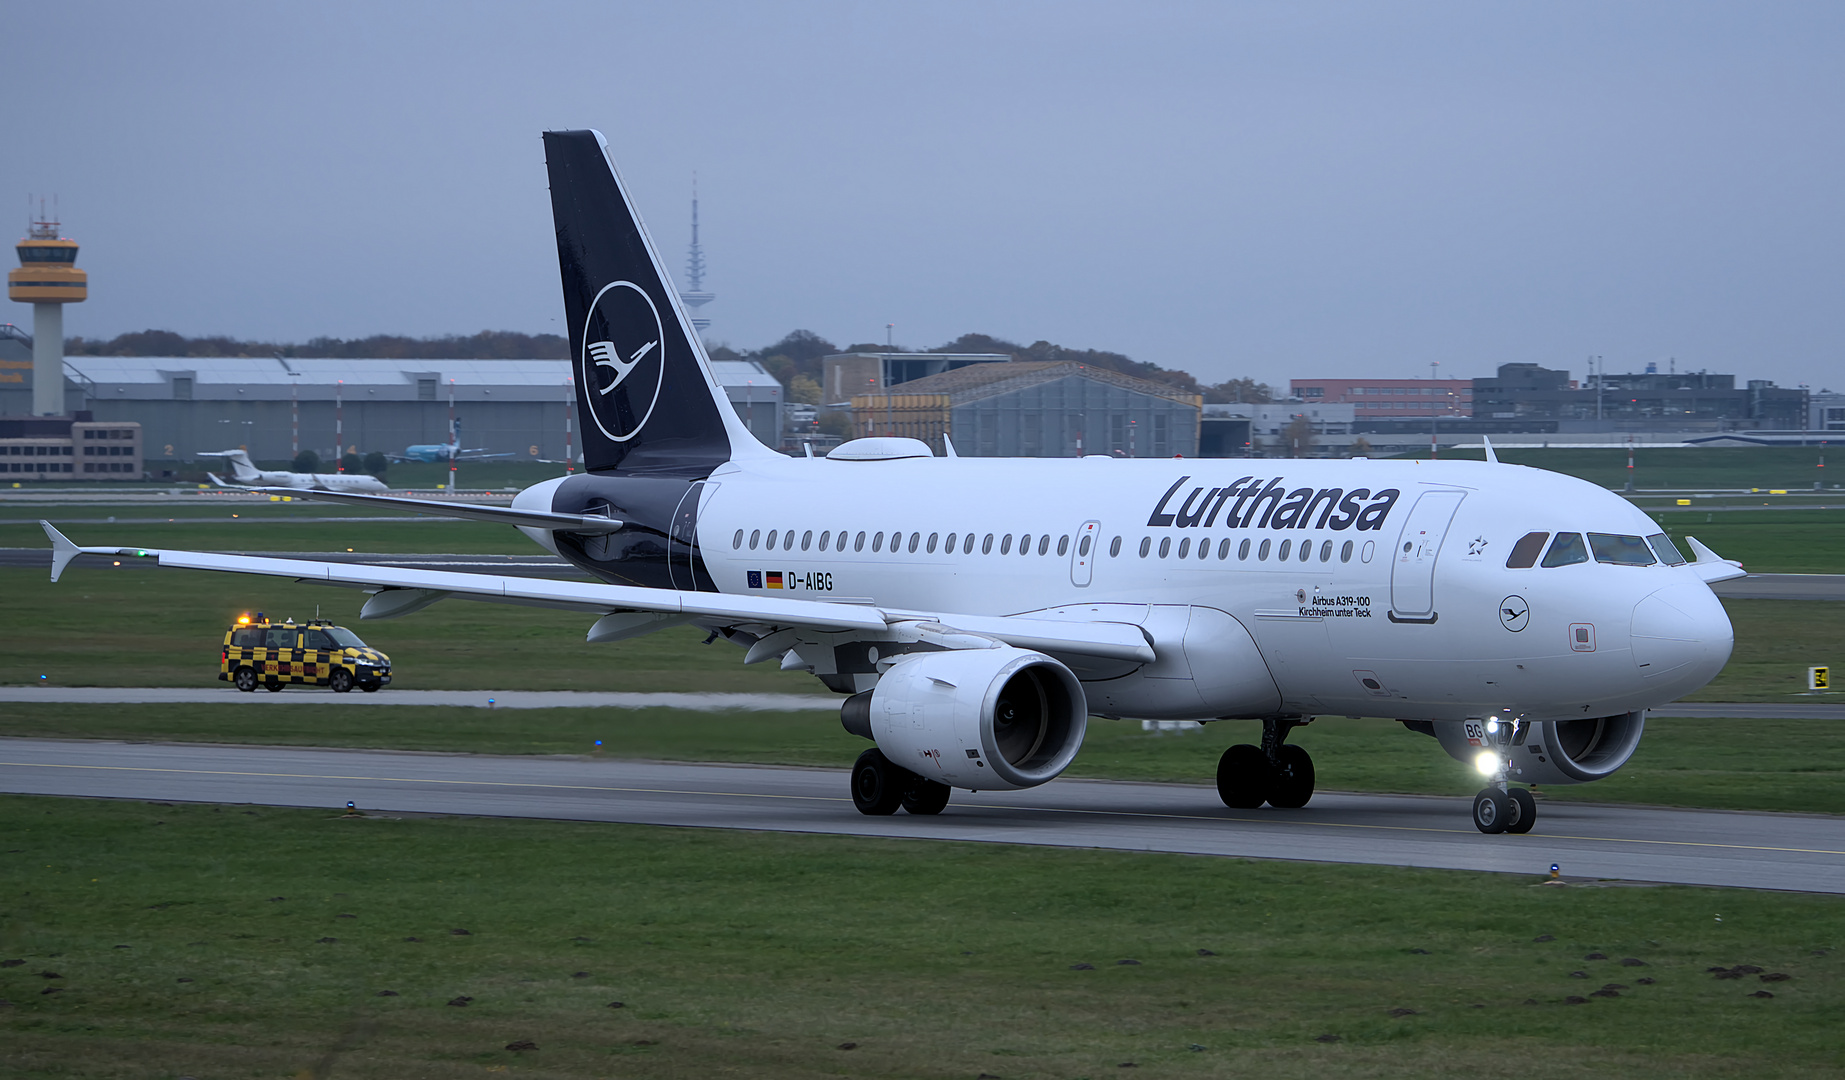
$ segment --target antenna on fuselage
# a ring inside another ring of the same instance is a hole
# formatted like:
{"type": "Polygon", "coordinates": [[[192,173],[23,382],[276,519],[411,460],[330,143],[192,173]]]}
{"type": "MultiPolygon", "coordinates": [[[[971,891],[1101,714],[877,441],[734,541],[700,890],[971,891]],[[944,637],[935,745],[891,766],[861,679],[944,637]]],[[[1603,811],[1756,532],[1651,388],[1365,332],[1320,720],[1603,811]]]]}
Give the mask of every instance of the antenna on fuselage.
{"type": "Polygon", "coordinates": [[[1482,437],[1485,460],[1489,463],[1498,464],[1499,461],[1488,437],[1483,434],[1482,437]]]}

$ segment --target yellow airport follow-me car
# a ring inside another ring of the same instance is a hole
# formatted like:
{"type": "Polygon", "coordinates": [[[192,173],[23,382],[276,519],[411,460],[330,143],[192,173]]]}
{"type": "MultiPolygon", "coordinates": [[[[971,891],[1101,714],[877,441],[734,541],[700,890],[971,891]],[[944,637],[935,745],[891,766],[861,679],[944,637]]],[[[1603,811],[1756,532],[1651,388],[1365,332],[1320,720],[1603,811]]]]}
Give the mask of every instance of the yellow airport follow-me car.
{"type": "Polygon", "coordinates": [[[341,694],[355,687],[372,693],[391,682],[389,656],[366,645],[353,631],[319,619],[298,625],[292,621],[272,622],[259,612],[255,617],[243,616],[224,633],[219,679],[231,682],[239,691],[252,692],[259,686],[276,693],[289,684],[324,685],[341,694]]]}

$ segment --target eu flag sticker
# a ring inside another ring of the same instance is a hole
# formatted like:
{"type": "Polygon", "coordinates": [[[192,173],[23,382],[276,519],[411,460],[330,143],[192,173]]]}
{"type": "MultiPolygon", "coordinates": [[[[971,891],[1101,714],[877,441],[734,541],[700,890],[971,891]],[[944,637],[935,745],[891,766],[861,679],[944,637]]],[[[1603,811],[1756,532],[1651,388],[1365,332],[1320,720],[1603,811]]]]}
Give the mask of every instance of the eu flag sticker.
{"type": "Polygon", "coordinates": [[[783,589],[783,576],[782,572],[771,571],[767,573],[767,587],[771,589],[783,589]]]}
{"type": "Polygon", "coordinates": [[[757,589],[762,588],[762,573],[758,570],[747,570],[747,587],[751,589],[757,589]]]}

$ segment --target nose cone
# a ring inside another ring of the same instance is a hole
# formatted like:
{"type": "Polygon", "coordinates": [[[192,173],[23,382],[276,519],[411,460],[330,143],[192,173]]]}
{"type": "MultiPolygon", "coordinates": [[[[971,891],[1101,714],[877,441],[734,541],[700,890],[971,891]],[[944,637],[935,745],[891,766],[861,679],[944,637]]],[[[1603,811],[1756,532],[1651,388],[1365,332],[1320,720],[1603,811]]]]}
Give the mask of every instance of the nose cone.
{"type": "Polygon", "coordinates": [[[1724,608],[1706,584],[1688,581],[1661,589],[1642,599],[1634,609],[1631,627],[1632,655],[1648,684],[1669,684],[1674,693],[1683,694],[1710,682],[1727,662],[1733,648],[1733,630],[1724,608]]]}

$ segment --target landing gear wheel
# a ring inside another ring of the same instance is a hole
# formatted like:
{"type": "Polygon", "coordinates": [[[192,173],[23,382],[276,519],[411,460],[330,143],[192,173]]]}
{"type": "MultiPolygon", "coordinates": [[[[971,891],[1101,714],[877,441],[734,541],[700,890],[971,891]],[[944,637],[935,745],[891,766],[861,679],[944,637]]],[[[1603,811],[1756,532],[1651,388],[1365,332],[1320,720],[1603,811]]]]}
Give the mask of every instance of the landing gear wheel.
{"type": "Polygon", "coordinates": [[[939,814],[949,802],[952,791],[950,786],[918,776],[904,787],[900,805],[907,813],[921,815],[939,814]]]}
{"type": "Polygon", "coordinates": [[[354,680],[351,672],[343,668],[338,668],[330,675],[329,682],[330,688],[337,693],[347,693],[354,687],[354,680]]]}
{"type": "Polygon", "coordinates": [[[1314,767],[1308,752],[1298,745],[1285,744],[1279,750],[1277,767],[1270,771],[1267,801],[1273,808],[1292,809],[1305,806],[1313,794],[1315,779],[1314,767]]]}
{"type": "Polygon", "coordinates": [[[1473,821],[1481,833],[1496,834],[1505,832],[1515,820],[1515,811],[1511,796],[1495,788],[1488,788],[1480,791],[1475,797],[1473,803],[1473,821]]]}
{"type": "Polygon", "coordinates": [[[864,751],[856,761],[851,774],[851,790],[854,804],[860,813],[871,816],[892,815],[902,803],[908,778],[913,775],[891,763],[880,751],[874,748],[864,751]]]}
{"type": "Polygon", "coordinates": [[[1269,797],[1270,773],[1266,757],[1258,746],[1246,744],[1236,744],[1227,749],[1220,760],[1217,775],[1217,788],[1221,799],[1227,807],[1238,809],[1258,809],[1269,797]]]}
{"type": "Polygon", "coordinates": [[[278,693],[282,691],[286,684],[278,680],[279,681],[270,681],[264,683],[264,688],[271,693],[278,693]]]}
{"type": "Polygon", "coordinates": [[[232,683],[238,691],[248,693],[255,692],[259,681],[256,673],[252,668],[245,666],[237,669],[233,674],[232,683]]]}
{"type": "Polygon", "coordinates": [[[1507,826],[1505,831],[1512,834],[1527,834],[1535,824],[1537,817],[1537,811],[1534,797],[1528,789],[1515,788],[1509,790],[1507,794],[1515,809],[1514,820],[1507,826]]]}

